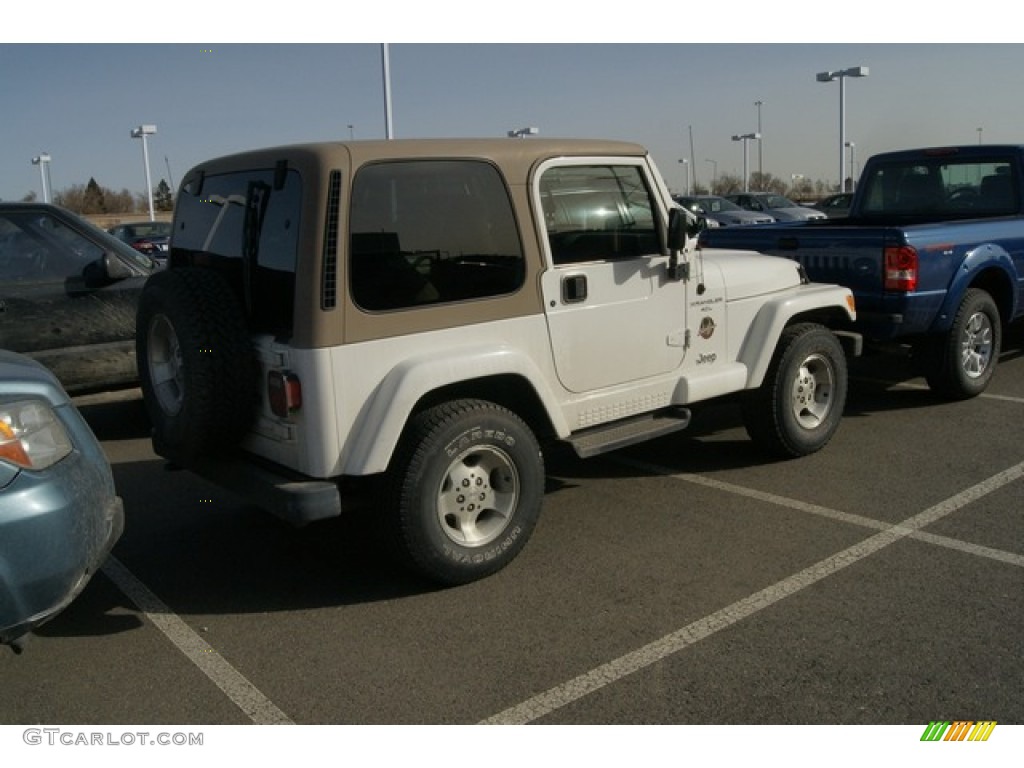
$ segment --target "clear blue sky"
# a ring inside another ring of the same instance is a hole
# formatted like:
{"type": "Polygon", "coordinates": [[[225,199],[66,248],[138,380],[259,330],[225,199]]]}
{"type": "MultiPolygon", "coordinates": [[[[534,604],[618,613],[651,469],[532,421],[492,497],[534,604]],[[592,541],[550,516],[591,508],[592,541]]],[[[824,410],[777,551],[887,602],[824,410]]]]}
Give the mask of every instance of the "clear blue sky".
{"type": "MultiPolygon", "coordinates": [[[[1024,142],[1024,100],[1017,97],[1024,67],[1024,44],[697,43],[685,42],[503,44],[479,34],[484,43],[389,43],[395,137],[504,136],[509,129],[537,125],[542,135],[628,139],[647,144],[673,189],[683,186],[681,158],[691,158],[699,182],[709,182],[715,160],[718,173],[742,173],[743,146],[729,137],[757,130],[758,101],[762,101],[763,170],[787,180],[794,174],[837,182],[839,83],[817,83],[815,73],[861,65],[871,68],[868,79],[847,79],[846,139],[854,141],[857,165],[874,152],[909,146],[963,143],[990,142],[1024,142]]],[[[142,123],[156,124],[159,133],[148,141],[153,179],[177,183],[190,166],[209,157],[257,146],[348,138],[383,138],[385,129],[380,45],[376,42],[226,43],[23,42],[6,27],[0,48],[0,198],[11,201],[41,190],[39,168],[29,161],[43,151],[50,154],[54,190],[95,179],[105,187],[143,192],[145,184],[141,143],[129,131],[142,123]]],[[[700,18],[728,24],[724,10],[703,16],[694,8],[673,15],[671,24],[691,25],[700,18]]],[[[245,33],[214,25],[208,30],[227,40],[245,40],[245,33]]],[[[73,28],[41,40],[90,40],[73,28]]],[[[749,170],[757,170],[757,147],[750,143],[749,170]]],[[[344,34],[344,14],[339,10],[332,22],[344,34]]],[[[253,33],[251,39],[274,40],[274,34],[253,33]]],[[[506,3],[498,13],[509,13],[521,6],[506,3]]]]}

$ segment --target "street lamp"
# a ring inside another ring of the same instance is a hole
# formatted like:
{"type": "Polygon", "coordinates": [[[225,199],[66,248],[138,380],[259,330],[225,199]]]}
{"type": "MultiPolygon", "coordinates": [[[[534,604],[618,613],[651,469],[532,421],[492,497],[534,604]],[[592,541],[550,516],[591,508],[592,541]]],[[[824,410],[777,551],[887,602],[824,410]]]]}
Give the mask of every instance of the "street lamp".
{"type": "Polygon", "coordinates": [[[850,141],[845,142],[845,146],[849,148],[850,152],[850,166],[851,188],[849,191],[854,191],[856,187],[857,175],[855,161],[855,142],[850,141]]]}
{"type": "Polygon", "coordinates": [[[690,195],[689,161],[688,158],[680,158],[677,163],[684,165],[684,195],[690,195]]]}
{"type": "Polygon", "coordinates": [[[385,106],[385,129],[386,137],[389,141],[394,138],[391,86],[389,44],[383,43],[381,45],[382,69],[382,75],[385,106]]]}
{"type": "Polygon", "coordinates": [[[51,192],[50,183],[49,163],[51,162],[51,156],[45,152],[31,159],[32,165],[40,165],[41,182],[43,198],[43,203],[50,203],[50,196],[51,192]]]}
{"type": "MultiPolygon", "coordinates": [[[[758,170],[762,185],[763,183],[763,140],[759,136],[758,141],[758,170]]],[[[759,100],[753,103],[757,109],[757,130],[758,134],[762,134],[761,108],[763,105],[763,101],[759,100]]]]}
{"type": "Polygon", "coordinates": [[[733,141],[743,141],[743,192],[749,191],[748,176],[748,140],[760,139],[760,132],[750,133],[732,136],[733,141]]]}
{"type": "Polygon", "coordinates": [[[713,167],[713,171],[712,182],[711,187],[709,191],[711,194],[715,194],[715,188],[717,180],[717,161],[712,159],[705,159],[705,162],[711,163],[713,167]]]}
{"type": "Polygon", "coordinates": [[[510,130],[507,133],[508,137],[515,138],[525,138],[528,136],[539,135],[539,128],[535,127],[525,127],[520,129],[510,130]]]}
{"type": "Polygon", "coordinates": [[[844,153],[845,135],[845,78],[850,77],[867,77],[869,73],[869,68],[865,66],[858,66],[842,70],[821,72],[816,74],[816,81],[821,82],[830,82],[838,78],[840,85],[839,128],[839,191],[845,191],[845,157],[844,153]]]}
{"type": "Polygon", "coordinates": [[[143,124],[131,131],[131,138],[142,138],[146,184],[150,222],[155,220],[152,185],[151,180],[147,140],[147,136],[154,135],[157,131],[157,126],[150,124],[143,124]]]}

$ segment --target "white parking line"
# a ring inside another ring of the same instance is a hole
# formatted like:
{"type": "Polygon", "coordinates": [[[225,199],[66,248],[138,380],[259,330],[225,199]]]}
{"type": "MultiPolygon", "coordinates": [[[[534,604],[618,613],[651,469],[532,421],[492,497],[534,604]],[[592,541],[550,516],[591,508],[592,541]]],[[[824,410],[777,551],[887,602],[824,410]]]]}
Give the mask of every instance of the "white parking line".
{"type": "Polygon", "coordinates": [[[114,556],[109,556],[102,570],[163,634],[255,723],[261,725],[294,724],[290,718],[277,707],[194,631],[121,563],[114,556]]]}
{"type": "MultiPolygon", "coordinates": [[[[899,382],[869,377],[851,377],[852,380],[879,385],[888,385],[890,389],[896,390],[900,389],[923,390],[930,390],[929,386],[925,384],[918,384],[910,382],[899,382]]],[[[1014,396],[1000,395],[989,392],[984,392],[976,396],[980,399],[994,400],[1014,403],[1019,404],[1024,404],[1024,398],[1014,396]]]]}
{"type": "Polygon", "coordinates": [[[867,557],[1008,484],[1024,477],[1024,461],[912,517],[766,588],[636,650],[592,670],[482,721],[482,724],[526,724],[549,714],[686,648],[782,600],[867,557]]]}
{"type": "MultiPolygon", "coordinates": [[[[894,525],[882,521],[821,506],[691,473],[680,473],[664,467],[623,457],[614,457],[615,462],[651,473],[661,475],[803,512],[817,515],[841,522],[877,530],[900,529],[900,524],[894,525]]],[[[1024,555],[1004,551],[918,530],[910,530],[907,535],[917,540],[1018,566],[1024,568],[1024,555]]]]}

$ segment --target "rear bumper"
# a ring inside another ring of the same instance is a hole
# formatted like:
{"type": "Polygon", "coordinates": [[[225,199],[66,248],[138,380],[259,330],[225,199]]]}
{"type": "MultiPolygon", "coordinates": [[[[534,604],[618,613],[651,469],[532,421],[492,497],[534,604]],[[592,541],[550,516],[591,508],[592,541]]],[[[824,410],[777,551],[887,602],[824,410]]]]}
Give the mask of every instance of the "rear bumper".
{"type": "Polygon", "coordinates": [[[294,525],[301,526],[316,521],[340,516],[342,509],[342,496],[339,484],[331,480],[317,480],[242,453],[229,457],[215,457],[196,462],[183,462],[173,450],[161,444],[154,437],[154,450],[169,461],[172,467],[183,468],[233,493],[252,505],[259,507],[294,525]]]}

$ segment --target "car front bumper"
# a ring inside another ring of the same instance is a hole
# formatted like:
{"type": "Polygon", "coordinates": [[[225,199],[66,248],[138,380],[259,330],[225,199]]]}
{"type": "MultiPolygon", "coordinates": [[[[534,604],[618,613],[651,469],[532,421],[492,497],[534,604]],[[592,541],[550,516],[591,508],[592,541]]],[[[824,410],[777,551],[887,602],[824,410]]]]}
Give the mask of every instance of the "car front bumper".
{"type": "Polygon", "coordinates": [[[109,465],[76,451],[62,461],[42,472],[22,471],[0,491],[0,644],[10,644],[59,613],[80,593],[105,560],[124,530],[124,502],[114,491],[109,465]]]}

